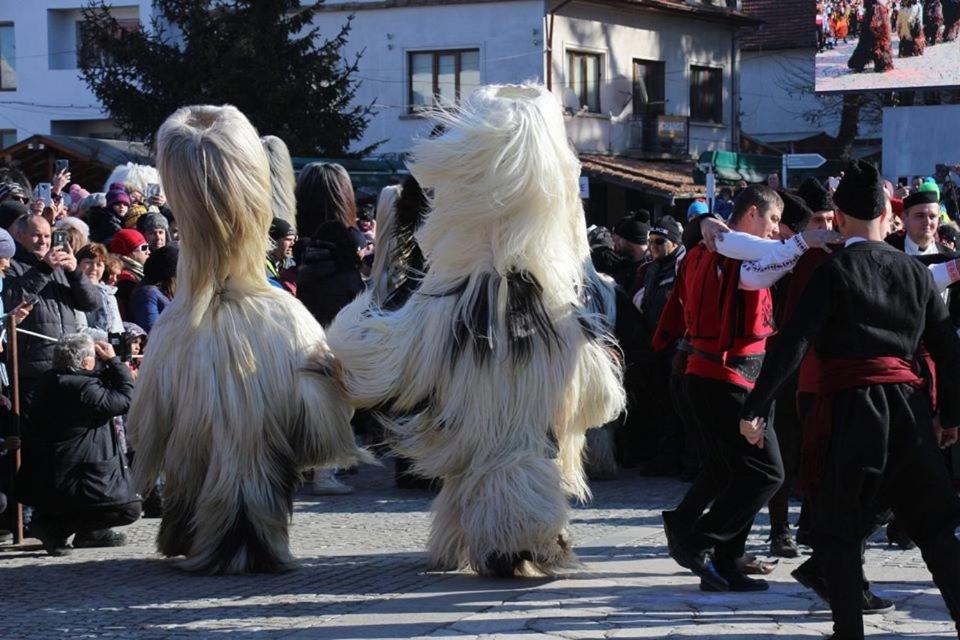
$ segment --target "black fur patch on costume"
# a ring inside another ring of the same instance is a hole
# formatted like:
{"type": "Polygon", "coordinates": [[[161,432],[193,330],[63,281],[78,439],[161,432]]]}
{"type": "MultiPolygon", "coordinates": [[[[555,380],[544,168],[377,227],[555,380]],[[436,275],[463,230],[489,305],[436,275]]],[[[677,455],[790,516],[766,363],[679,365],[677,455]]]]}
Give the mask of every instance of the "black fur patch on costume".
{"type": "Polygon", "coordinates": [[[187,556],[193,544],[196,532],[193,522],[193,515],[196,508],[195,503],[185,505],[176,504],[168,499],[165,503],[157,539],[157,550],[166,557],[187,556]]]}
{"type": "Polygon", "coordinates": [[[246,561],[244,570],[248,572],[262,573],[283,571],[289,567],[278,560],[260,538],[247,513],[242,490],[239,491],[238,509],[232,524],[222,535],[219,543],[209,561],[197,569],[202,572],[213,574],[222,573],[243,547],[246,549],[246,561]]]}
{"type": "Polygon", "coordinates": [[[521,363],[528,362],[533,351],[535,338],[539,337],[550,352],[560,347],[561,339],[543,303],[543,288],[533,275],[524,271],[512,271],[506,275],[508,287],[506,318],[509,352],[516,362],[521,363]]]}
{"type": "MultiPolygon", "coordinates": [[[[473,290],[472,298],[467,303],[468,313],[467,317],[457,317],[453,333],[454,341],[451,350],[452,362],[456,362],[467,347],[472,348],[477,363],[482,365],[490,355],[491,347],[487,333],[490,329],[491,295],[492,277],[488,274],[479,275],[477,286],[473,290]]],[[[468,281],[465,280],[459,288],[459,294],[466,292],[468,281]]]]}

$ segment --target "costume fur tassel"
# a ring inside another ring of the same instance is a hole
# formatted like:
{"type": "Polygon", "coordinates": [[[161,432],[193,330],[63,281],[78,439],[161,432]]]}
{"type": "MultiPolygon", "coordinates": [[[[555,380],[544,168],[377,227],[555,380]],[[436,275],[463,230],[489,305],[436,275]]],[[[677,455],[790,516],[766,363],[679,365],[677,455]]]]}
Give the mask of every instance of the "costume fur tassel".
{"type": "Polygon", "coordinates": [[[443,478],[443,487],[435,502],[429,551],[436,566],[443,569],[470,567],[483,575],[550,574],[577,563],[567,533],[569,495],[585,500],[589,493],[581,464],[586,429],[609,422],[622,411],[625,401],[617,351],[599,316],[612,298],[592,269],[578,188],[579,162],[569,145],[558,100],[541,86],[483,86],[469,97],[460,111],[437,115],[447,130],[442,136],[417,144],[411,171],[424,189],[433,189],[432,209],[415,236],[427,264],[419,287],[399,310],[381,310],[366,292],[342,311],[328,331],[331,346],[343,364],[346,389],[356,406],[380,409],[399,454],[412,459],[418,475],[443,478]]]}
{"type": "Polygon", "coordinates": [[[181,232],[177,294],[151,332],[149,350],[142,366],[129,419],[131,440],[136,451],[135,481],[143,493],[162,469],[165,476],[164,511],[157,546],[165,556],[187,556],[179,565],[186,569],[208,573],[278,571],[291,566],[287,529],[300,468],[331,465],[348,466],[366,454],[356,448],[349,422],[352,413],[342,394],[338,364],[327,347],[322,328],[296,298],[267,284],[263,271],[271,215],[269,166],[256,132],[244,116],[233,107],[196,106],[180,109],[165,122],[158,134],[158,165],[181,232]]]}

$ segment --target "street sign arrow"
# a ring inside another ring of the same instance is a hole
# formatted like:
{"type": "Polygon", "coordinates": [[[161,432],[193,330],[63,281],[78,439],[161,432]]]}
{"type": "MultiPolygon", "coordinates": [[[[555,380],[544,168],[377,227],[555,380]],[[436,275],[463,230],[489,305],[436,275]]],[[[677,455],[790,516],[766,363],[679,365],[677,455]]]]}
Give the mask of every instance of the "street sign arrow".
{"type": "Polygon", "coordinates": [[[826,163],[826,159],[822,156],[818,154],[788,154],[785,156],[787,168],[798,169],[815,169],[820,167],[826,163]]]}

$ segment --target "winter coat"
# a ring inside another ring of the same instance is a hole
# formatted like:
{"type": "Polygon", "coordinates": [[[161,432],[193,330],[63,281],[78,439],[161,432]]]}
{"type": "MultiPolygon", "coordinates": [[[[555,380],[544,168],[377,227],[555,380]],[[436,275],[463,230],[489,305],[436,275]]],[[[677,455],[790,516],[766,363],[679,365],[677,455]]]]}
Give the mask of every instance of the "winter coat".
{"type": "MultiPolygon", "coordinates": [[[[77,269],[69,273],[61,269],[52,269],[24,247],[18,243],[16,253],[8,269],[3,292],[4,308],[12,309],[23,301],[25,295],[37,295],[39,300],[25,320],[20,324],[20,328],[57,339],[64,335],[77,332],[85,323],[80,322],[79,315],[99,308],[101,301],[97,288],[77,269]]],[[[53,342],[18,334],[19,373],[22,379],[35,380],[52,367],[53,342]]]]}
{"type": "Polygon", "coordinates": [[[171,302],[158,286],[142,284],[134,290],[130,300],[129,313],[132,322],[138,325],[149,334],[152,328],[159,318],[160,314],[171,302]]]}
{"type": "Polygon", "coordinates": [[[671,254],[653,262],[647,268],[642,286],[643,295],[639,306],[642,316],[643,325],[648,335],[652,337],[659,322],[660,317],[670,296],[676,280],[677,266],[678,259],[684,255],[685,251],[681,245],[671,254]]]}
{"type": "Polygon", "coordinates": [[[305,240],[299,250],[297,282],[297,296],[322,326],[329,325],[340,310],[354,299],[365,288],[360,271],[361,262],[358,251],[358,236],[338,222],[327,222],[320,226],[314,236],[305,240]]]}
{"type": "Polygon", "coordinates": [[[121,256],[121,260],[123,263],[123,269],[117,280],[117,290],[116,297],[121,316],[125,321],[132,321],[132,313],[130,307],[131,296],[143,278],[143,265],[127,257],[121,256]]]}
{"type": "Polygon", "coordinates": [[[126,413],[131,405],[134,384],[127,367],[115,357],[98,372],[78,372],[48,371],[42,378],[37,388],[29,429],[25,431],[22,450],[23,465],[18,476],[18,497],[22,502],[40,508],[47,513],[63,514],[80,512],[90,508],[117,506],[139,500],[132,486],[129,466],[113,424],[113,418],[126,413]]]}
{"type": "Polygon", "coordinates": [[[100,329],[109,333],[123,333],[124,329],[116,297],[117,288],[101,282],[96,284],[100,297],[101,303],[99,308],[86,314],[89,327],[100,329]]]}

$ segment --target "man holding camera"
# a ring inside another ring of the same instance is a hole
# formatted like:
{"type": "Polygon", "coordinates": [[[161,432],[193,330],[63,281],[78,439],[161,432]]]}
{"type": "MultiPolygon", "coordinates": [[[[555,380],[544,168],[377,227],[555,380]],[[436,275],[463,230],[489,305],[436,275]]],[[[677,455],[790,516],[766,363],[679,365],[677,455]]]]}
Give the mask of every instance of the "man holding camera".
{"type": "MultiPolygon", "coordinates": [[[[50,224],[41,216],[21,216],[11,225],[10,232],[16,242],[16,251],[8,269],[2,293],[4,308],[12,309],[23,302],[33,305],[33,310],[20,325],[23,330],[47,336],[55,340],[79,330],[78,315],[99,308],[100,300],[96,286],[85,278],[77,266],[77,261],[66,240],[52,247],[50,224]]],[[[51,341],[18,333],[20,385],[22,405],[27,412],[33,390],[43,373],[52,367],[54,347],[51,341]]]]}

